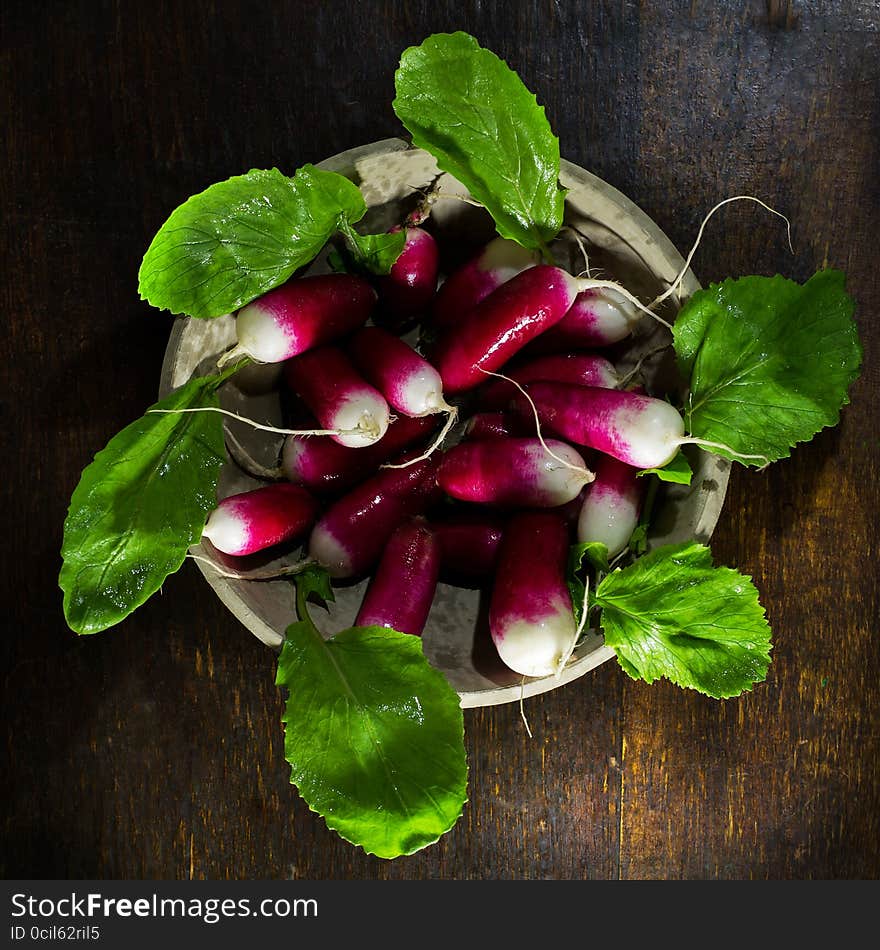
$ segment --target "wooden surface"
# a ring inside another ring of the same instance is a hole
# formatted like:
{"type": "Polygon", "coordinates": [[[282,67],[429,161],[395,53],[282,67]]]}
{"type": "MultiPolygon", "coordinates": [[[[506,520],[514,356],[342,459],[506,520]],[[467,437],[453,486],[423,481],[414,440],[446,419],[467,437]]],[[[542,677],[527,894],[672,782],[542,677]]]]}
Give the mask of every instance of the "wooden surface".
{"type": "Polygon", "coordinates": [[[584,879],[877,878],[880,867],[880,647],[877,610],[878,316],[877,225],[880,208],[880,10],[874,2],[514,3],[27,3],[16,0],[0,11],[4,159],[2,165],[3,520],[7,537],[3,558],[3,849],[0,870],[5,878],[569,878],[584,879]],[[531,740],[515,704],[465,713],[470,798],[460,823],[434,847],[389,863],[366,855],[330,833],[288,784],[272,653],[232,619],[191,564],[167,581],[162,592],[114,630],[79,639],[65,627],[57,582],[62,525],[71,491],[95,451],[154,400],[171,318],[138,301],[136,272],[149,240],[176,204],[209,184],[253,167],[295,168],[352,146],[402,133],[390,106],[399,52],[433,32],[462,28],[506,58],[544,103],[565,155],[628,194],[686,252],[707,209],[723,198],[747,191],[791,217],[795,256],[777,219],[740,204],[715,216],[693,263],[699,280],[778,271],[802,281],[824,263],[846,270],[865,347],[865,367],[840,424],[764,472],[736,470],[712,545],[717,560],[753,575],[775,632],[768,680],[740,699],[719,702],[673,686],[631,681],[614,662],[526,705],[531,740]]]}

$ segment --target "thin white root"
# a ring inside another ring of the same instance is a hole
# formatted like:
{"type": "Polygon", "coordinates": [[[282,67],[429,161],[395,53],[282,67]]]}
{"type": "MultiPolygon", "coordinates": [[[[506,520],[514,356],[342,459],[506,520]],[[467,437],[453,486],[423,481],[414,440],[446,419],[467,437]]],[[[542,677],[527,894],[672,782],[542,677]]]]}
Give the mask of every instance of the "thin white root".
{"type": "Polygon", "coordinates": [[[448,417],[446,422],[432,444],[425,452],[418,456],[403,463],[397,464],[385,463],[380,468],[397,469],[405,468],[429,458],[440,446],[456,422],[458,415],[458,408],[453,406],[447,405],[440,410],[447,413],[448,417]]]}
{"type": "Polygon", "coordinates": [[[704,447],[720,449],[742,459],[760,459],[765,462],[758,470],[759,472],[771,464],[771,459],[762,454],[751,454],[738,452],[728,445],[694,437],[687,437],[679,440],[677,444],[681,445],[688,444],[693,444],[704,447]]]}
{"type": "Polygon", "coordinates": [[[235,464],[249,475],[267,481],[277,481],[283,479],[283,471],[279,465],[272,468],[264,466],[251,457],[247,450],[236,438],[228,428],[225,431],[225,439],[230,456],[235,464]]]}
{"type": "Polygon", "coordinates": [[[578,247],[584,262],[584,269],[579,276],[584,275],[588,278],[592,277],[589,261],[589,257],[587,253],[583,239],[579,231],[571,226],[566,226],[565,230],[571,232],[578,247]]]}
{"type": "Polygon", "coordinates": [[[595,289],[608,289],[613,290],[622,296],[631,303],[639,310],[670,330],[673,325],[657,314],[651,309],[640,301],[625,288],[617,282],[608,280],[600,280],[589,278],[578,278],[578,288],[580,292],[595,289]]]}
{"type": "Polygon", "coordinates": [[[247,424],[256,429],[282,435],[315,436],[331,436],[351,434],[362,430],[360,426],[353,429],[335,429],[293,430],[266,425],[235,413],[218,407],[207,406],[177,409],[149,409],[148,413],[174,414],[200,412],[214,412],[222,414],[247,424]]]}
{"type": "Polygon", "coordinates": [[[306,558],[292,565],[259,571],[240,572],[228,571],[209,558],[188,552],[187,558],[209,565],[218,575],[226,578],[240,580],[267,580],[276,579],[301,573],[304,569],[316,563],[313,558],[306,558]]]}
{"type": "Polygon", "coordinates": [[[689,268],[703,235],[706,226],[709,220],[715,212],[728,203],[741,200],[753,201],[771,213],[783,219],[786,223],[789,248],[793,255],[794,251],[791,236],[791,224],[787,217],[756,197],[748,195],[736,195],[723,200],[718,203],[707,213],[702,222],[693,246],[690,251],[681,270],[668,289],[659,295],[650,305],[653,309],[673,294],[677,293],[684,276],[689,268]]]}
{"type": "Polygon", "coordinates": [[[541,425],[538,413],[534,402],[524,388],[515,380],[502,374],[485,370],[480,367],[476,367],[480,372],[507,381],[516,387],[528,402],[533,413],[536,425],[536,435],[542,446],[547,453],[562,465],[585,476],[586,483],[592,482],[595,478],[595,473],[584,467],[576,465],[554,453],[546,443],[541,432],[541,425]]]}
{"type": "Polygon", "coordinates": [[[529,738],[534,738],[524,711],[524,686],[526,677],[523,675],[520,686],[519,708],[520,716],[522,720],[529,738]]]}

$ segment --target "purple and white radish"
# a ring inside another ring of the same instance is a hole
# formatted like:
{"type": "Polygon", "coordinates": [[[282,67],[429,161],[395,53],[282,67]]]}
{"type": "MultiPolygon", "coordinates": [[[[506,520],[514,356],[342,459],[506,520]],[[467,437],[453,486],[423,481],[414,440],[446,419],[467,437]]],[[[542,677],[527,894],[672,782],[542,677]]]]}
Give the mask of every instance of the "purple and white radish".
{"type": "Polygon", "coordinates": [[[682,416],[672,405],[663,400],[635,392],[581,386],[565,383],[538,381],[526,386],[528,399],[520,395],[517,405],[524,418],[534,420],[535,412],[541,426],[557,437],[581,446],[597,449],[631,466],[641,469],[662,467],[672,460],[681,444],[698,441],[684,437],[685,425],[682,416]]]}
{"type": "Polygon", "coordinates": [[[643,310],[617,290],[607,287],[594,287],[580,292],[564,317],[537,340],[534,345],[535,350],[549,351],[610,345],[623,339],[631,333],[644,314],[643,310]]]}
{"type": "MultiPolygon", "coordinates": [[[[376,276],[374,282],[378,295],[377,319],[398,328],[419,317],[426,311],[434,296],[437,286],[439,271],[439,250],[435,239],[429,232],[419,227],[407,227],[404,248],[387,275],[376,276]]],[[[389,233],[399,232],[402,228],[396,225],[389,233]]]]}
{"type": "Polygon", "coordinates": [[[528,507],[555,507],[570,502],[593,477],[579,452],[559,439],[517,438],[464,441],[445,452],[437,472],[438,484],[449,497],[473,503],[485,503],[505,508],[528,507]]]}
{"type": "Polygon", "coordinates": [[[438,368],[446,395],[471,389],[486,380],[486,371],[497,371],[528,343],[561,319],[574,301],[579,289],[579,280],[556,266],[540,264],[523,271],[497,288],[472,309],[463,324],[447,330],[439,339],[431,355],[433,364],[438,368]]]}
{"type": "Polygon", "coordinates": [[[383,464],[428,436],[437,426],[433,417],[409,417],[400,415],[390,422],[384,436],[370,445],[358,448],[346,447],[331,439],[290,435],[286,437],[282,450],[279,469],[282,476],[317,493],[324,494],[344,491],[373,474],[383,464]]]}
{"type": "Polygon", "coordinates": [[[445,516],[430,523],[439,543],[441,572],[445,576],[470,582],[481,582],[494,576],[505,522],[494,513],[481,511],[468,511],[445,516]]]}
{"type": "Polygon", "coordinates": [[[319,512],[318,501],[302,486],[279,482],[229,496],[221,501],[208,517],[202,535],[218,550],[228,555],[243,556],[255,553],[285,542],[290,542],[303,535],[314,524],[319,512]]]}
{"type": "Polygon", "coordinates": [[[498,565],[490,599],[489,618],[490,633],[501,660],[512,670],[526,676],[544,676],[559,673],[572,653],[578,634],[571,598],[566,581],[566,569],[569,545],[569,529],[560,514],[550,511],[527,511],[514,513],[506,524],[500,547],[498,565]]]}
{"type": "Polygon", "coordinates": [[[476,254],[452,272],[441,285],[435,297],[432,309],[432,321],[435,328],[442,329],[461,324],[476,305],[497,288],[521,272],[539,263],[540,255],[509,239],[498,237],[489,242],[476,254]]]}
{"type": "Polygon", "coordinates": [[[580,543],[602,543],[607,549],[610,559],[625,549],[638,523],[642,498],[642,485],[638,476],[638,470],[610,456],[603,456],[596,466],[596,478],[587,490],[578,518],[577,527],[577,538],[580,543]]]}
{"type": "Polygon", "coordinates": [[[357,485],[327,508],[312,529],[308,546],[309,556],[325,568],[333,578],[352,578],[366,574],[378,561],[391,533],[408,517],[424,514],[440,495],[436,482],[437,457],[430,457],[402,467],[384,468],[357,485]]]}
{"type": "Polygon", "coordinates": [[[223,364],[245,355],[264,363],[278,363],[346,335],[366,322],[376,305],[377,293],[366,279],[350,274],[332,274],[297,277],[268,292],[240,309],[235,320],[237,345],[220,359],[223,364]]]}
{"type": "Polygon", "coordinates": [[[380,440],[386,433],[390,420],[390,409],[383,395],[366,381],[355,368],[346,354],[339,347],[329,345],[316,348],[286,361],[283,372],[287,385],[298,394],[323,428],[334,433],[331,437],[341,445],[353,448],[368,446],[380,440]]]}
{"type": "Polygon", "coordinates": [[[401,523],[389,537],[367,589],[355,620],[354,626],[377,626],[388,627],[403,633],[420,636],[424,629],[436,591],[440,569],[440,547],[436,536],[423,518],[412,518],[401,523]]]}
{"type": "MultiPolygon", "coordinates": [[[[504,376],[522,385],[536,381],[552,381],[604,388],[615,388],[620,384],[621,378],[613,364],[604,356],[587,352],[566,352],[533,358],[515,367],[505,368],[504,376]]],[[[492,380],[478,394],[479,405],[483,410],[506,409],[516,397],[518,389],[506,380],[492,380]]]]}
{"type": "Polygon", "coordinates": [[[380,327],[368,326],[356,332],[347,345],[347,351],[357,369],[385,398],[391,407],[406,416],[419,417],[442,412],[452,412],[453,408],[444,400],[442,379],[434,366],[401,338],[380,327]]]}

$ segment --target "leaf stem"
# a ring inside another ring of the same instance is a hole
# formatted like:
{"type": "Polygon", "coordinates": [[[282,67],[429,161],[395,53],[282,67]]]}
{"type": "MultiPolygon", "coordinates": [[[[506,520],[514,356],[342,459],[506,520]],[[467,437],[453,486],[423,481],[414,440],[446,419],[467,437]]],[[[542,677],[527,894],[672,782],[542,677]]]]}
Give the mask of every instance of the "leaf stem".
{"type": "Polygon", "coordinates": [[[682,445],[687,444],[694,444],[701,447],[712,449],[717,449],[735,456],[739,459],[763,459],[763,465],[759,466],[756,470],[761,471],[771,464],[772,460],[764,454],[758,454],[742,453],[723,443],[716,442],[690,436],[680,439],[678,444],[682,445]]]}

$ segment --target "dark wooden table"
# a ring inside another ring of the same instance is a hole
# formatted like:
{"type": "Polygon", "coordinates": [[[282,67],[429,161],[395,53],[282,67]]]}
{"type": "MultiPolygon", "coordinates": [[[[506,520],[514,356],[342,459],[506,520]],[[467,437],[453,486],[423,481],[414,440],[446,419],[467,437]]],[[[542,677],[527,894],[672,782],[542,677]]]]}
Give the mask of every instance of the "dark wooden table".
{"type": "Polygon", "coordinates": [[[4,830],[0,870],[6,878],[277,878],[876,879],[880,865],[880,635],[877,628],[878,308],[877,230],[880,202],[880,8],[868,2],[560,3],[184,3],[72,2],[45,5],[14,0],[0,12],[3,125],[2,201],[3,559],[4,830]],[[779,222],[750,205],[729,207],[713,218],[693,265],[700,280],[778,271],[802,281],[825,263],[846,270],[865,349],[865,366],[840,423],[763,473],[735,469],[712,546],[717,560],[753,575],[775,632],[768,680],[740,699],[718,702],[668,684],[632,682],[613,661],[562,689],[528,701],[529,739],[516,704],[465,713],[470,798],[460,823],[434,847],[389,863],[366,855],[329,832],[288,783],[272,654],[228,613],[191,563],[120,627],[79,639],[64,624],[57,581],[62,526],[70,494],[95,451],[154,400],[171,318],[138,301],[137,270],[146,245],[172,208],[209,184],[254,167],[293,169],[355,145],[402,133],[390,105],[400,51],[433,32],[461,28],[506,58],[543,102],[566,155],[629,195],[686,251],[707,209],[724,197],[750,192],[789,215],[796,251],[790,255],[779,222]]]}

